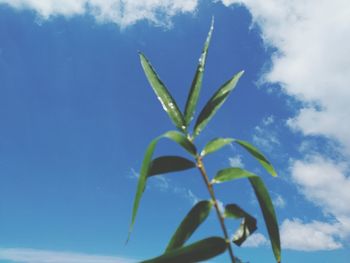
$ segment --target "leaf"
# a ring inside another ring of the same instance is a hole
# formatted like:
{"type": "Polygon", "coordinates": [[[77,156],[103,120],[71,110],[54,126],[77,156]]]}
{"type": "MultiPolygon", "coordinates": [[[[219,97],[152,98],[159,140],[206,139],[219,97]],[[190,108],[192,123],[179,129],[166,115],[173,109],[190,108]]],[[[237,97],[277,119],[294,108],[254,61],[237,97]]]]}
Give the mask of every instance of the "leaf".
{"type": "Polygon", "coordinates": [[[236,85],[241,76],[243,75],[244,71],[241,71],[238,73],[220,87],[207,103],[204,107],[200,113],[198,119],[197,117],[196,123],[194,129],[194,137],[198,136],[200,132],[204,129],[207,124],[214,115],[219,108],[220,108],[236,85]]]}
{"type": "Polygon", "coordinates": [[[218,183],[243,178],[248,178],[253,188],[263,214],[264,219],[266,227],[268,231],[269,236],[273,251],[277,262],[280,262],[281,258],[281,253],[280,240],[279,229],[275,212],[274,207],[269,194],[262,180],[256,175],[247,171],[241,172],[236,172],[239,168],[227,168],[219,171],[212,181],[212,183],[218,183]]]}
{"type": "Polygon", "coordinates": [[[221,183],[229,181],[244,178],[254,177],[258,176],[245,170],[240,168],[232,167],[234,168],[227,168],[219,171],[216,176],[212,179],[212,183],[221,183]]]}
{"type": "Polygon", "coordinates": [[[229,144],[234,140],[230,138],[216,138],[208,142],[204,148],[201,153],[201,156],[204,156],[208,154],[216,151],[220,149],[228,144],[229,144]]]}
{"type": "Polygon", "coordinates": [[[228,218],[232,218],[236,219],[243,218],[243,219],[239,227],[234,236],[233,241],[236,245],[240,246],[257,228],[257,223],[256,219],[242,209],[238,206],[234,204],[227,204],[225,208],[225,217],[228,218]]]}
{"type": "Polygon", "coordinates": [[[224,239],[220,237],[211,237],[199,241],[187,246],[179,248],[169,251],[158,257],[148,260],[140,262],[143,263],[180,263],[178,262],[190,263],[202,261],[212,258],[222,253],[227,249],[228,245],[224,239]]]}
{"type": "Polygon", "coordinates": [[[168,114],[170,118],[175,125],[178,129],[184,132],[186,131],[186,126],[184,118],[177,105],[175,101],[163,83],[159,78],[157,74],[145,56],[141,53],[139,53],[142,66],[144,70],[146,76],[151,86],[156,94],[164,109],[168,114]]]}
{"type": "Polygon", "coordinates": [[[129,233],[127,241],[130,237],[135,221],[140,201],[145,188],[147,179],[150,173],[152,162],[151,162],[154,151],[157,144],[159,140],[163,138],[167,138],[176,142],[181,146],[192,154],[196,154],[196,150],[192,143],[183,135],[175,131],[169,131],[167,132],[151,141],[151,142],[147,148],[143,161],[138,181],[138,183],[133,206],[131,224],[130,223],[129,233]]]}
{"type": "Polygon", "coordinates": [[[152,161],[150,170],[148,176],[152,176],[154,175],[161,174],[178,171],[186,170],[197,166],[196,165],[195,163],[185,158],[178,156],[163,156],[157,158],[152,161]]]}
{"type": "Polygon", "coordinates": [[[181,133],[176,131],[168,131],[168,132],[163,135],[163,136],[172,140],[176,142],[181,146],[188,152],[193,156],[196,157],[197,153],[196,147],[194,145],[188,138],[181,133]]]}
{"type": "Polygon", "coordinates": [[[248,179],[249,180],[254,190],[261,208],[267,229],[274,254],[277,262],[281,262],[281,251],[280,238],[279,229],[274,208],[274,207],[269,194],[262,180],[258,177],[253,177],[248,179]]]}
{"type": "Polygon", "coordinates": [[[208,49],[214,27],[214,18],[212,18],[211,25],[208,35],[205,42],[204,47],[201,54],[195,75],[193,80],[186,104],[184,113],[184,117],[186,125],[189,125],[193,117],[198,100],[202,84],[202,82],[205,66],[206,59],[207,57],[208,49]]]}
{"type": "Polygon", "coordinates": [[[258,149],[249,143],[245,141],[235,139],[234,141],[248,151],[252,156],[256,158],[265,169],[273,176],[277,176],[277,174],[272,165],[271,164],[258,149]]]}
{"type": "Polygon", "coordinates": [[[209,214],[212,207],[212,202],[208,201],[200,201],[193,207],[183,220],[172,237],[165,251],[169,251],[183,246],[184,244],[191,236],[200,225],[205,221],[209,214]]]}

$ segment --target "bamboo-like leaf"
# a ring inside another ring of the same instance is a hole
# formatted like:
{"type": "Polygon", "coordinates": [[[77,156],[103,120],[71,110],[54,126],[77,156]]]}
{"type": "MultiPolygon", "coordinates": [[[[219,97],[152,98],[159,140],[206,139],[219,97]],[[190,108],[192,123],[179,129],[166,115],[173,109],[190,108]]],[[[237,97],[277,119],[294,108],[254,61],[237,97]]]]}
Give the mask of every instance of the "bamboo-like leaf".
{"type": "Polygon", "coordinates": [[[211,25],[208,35],[205,42],[203,50],[201,54],[197,68],[191,87],[186,104],[184,113],[184,117],[186,125],[188,125],[191,121],[195,112],[195,110],[200,92],[202,84],[202,82],[205,66],[206,59],[207,57],[208,49],[214,27],[214,18],[212,18],[211,25]]]}
{"type": "Polygon", "coordinates": [[[248,178],[253,188],[263,214],[264,219],[266,227],[268,231],[269,236],[273,251],[277,262],[281,262],[281,253],[280,240],[279,229],[274,207],[269,194],[262,180],[256,175],[247,171],[242,172],[236,169],[243,170],[239,168],[228,168],[218,172],[216,176],[212,181],[212,183],[218,183],[243,178],[248,178]]]}
{"type": "Polygon", "coordinates": [[[208,142],[204,148],[201,153],[201,156],[204,156],[208,154],[216,151],[220,149],[228,144],[229,144],[234,140],[231,138],[216,138],[208,142]]]}
{"type": "Polygon", "coordinates": [[[156,94],[164,109],[168,114],[170,118],[175,125],[178,129],[184,132],[186,131],[186,126],[184,118],[177,105],[175,101],[169,92],[166,87],[160,79],[155,71],[145,56],[141,53],[139,53],[142,66],[144,70],[146,76],[151,86],[156,94]]]}
{"type": "Polygon", "coordinates": [[[148,176],[152,176],[154,175],[161,174],[178,171],[186,170],[197,166],[196,165],[195,163],[185,158],[178,156],[163,156],[157,158],[152,161],[149,172],[148,176]]]}
{"type": "Polygon", "coordinates": [[[267,171],[273,176],[277,176],[277,174],[270,162],[266,159],[264,155],[255,147],[249,143],[245,141],[235,139],[234,141],[245,149],[254,157],[255,157],[266,170],[267,171]]]}
{"type": "Polygon", "coordinates": [[[233,168],[227,168],[219,171],[216,175],[212,180],[212,183],[221,183],[233,180],[244,178],[256,177],[257,175],[243,169],[235,167],[231,167],[233,168]]]}
{"type": "Polygon", "coordinates": [[[233,76],[233,77],[220,87],[203,108],[198,117],[194,128],[194,137],[199,135],[199,134],[205,127],[210,120],[214,115],[219,108],[220,108],[236,85],[241,76],[243,75],[244,71],[240,71],[240,72],[233,76]]]}
{"type": "Polygon", "coordinates": [[[145,188],[147,179],[149,176],[152,162],[152,157],[156,146],[159,140],[163,138],[167,138],[177,143],[192,154],[196,155],[196,150],[192,143],[184,136],[179,133],[175,131],[169,131],[167,132],[151,141],[151,142],[147,148],[143,161],[140,173],[136,192],[134,202],[132,213],[132,217],[129,231],[128,240],[132,231],[135,221],[137,213],[141,198],[145,188]]]}
{"type": "Polygon", "coordinates": [[[201,201],[196,204],[190,211],[183,220],[172,237],[166,249],[166,252],[177,248],[182,247],[200,225],[205,221],[209,214],[212,207],[212,202],[204,200],[206,201],[201,201]]]}
{"type": "Polygon", "coordinates": [[[269,194],[262,180],[258,177],[250,177],[249,180],[254,190],[261,208],[267,229],[274,254],[275,258],[278,263],[281,262],[281,249],[280,240],[279,229],[275,212],[274,207],[269,194]]]}
{"type": "Polygon", "coordinates": [[[163,136],[172,140],[176,142],[181,146],[189,153],[193,156],[195,157],[197,155],[197,151],[196,148],[192,142],[185,136],[181,133],[177,131],[168,131],[168,132],[163,135],[163,136]]]}
{"type": "Polygon", "coordinates": [[[177,263],[182,262],[187,263],[191,263],[203,261],[214,257],[222,253],[227,249],[228,245],[224,239],[220,237],[211,237],[199,241],[187,246],[186,246],[169,251],[158,257],[148,260],[140,262],[143,263],[177,263]]]}
{"type": "Polygon", "coordinates": [[[257,222],[255,218],[246,212],[241,208],[238,206],[234,204],[229,204],[225,206],[225,217],[228,218],[232,218],[236,219],[243,218],[239,228],[238,229],[235,234],[233,240],[234,243],[239,246],[257,229],[257,222]]]}

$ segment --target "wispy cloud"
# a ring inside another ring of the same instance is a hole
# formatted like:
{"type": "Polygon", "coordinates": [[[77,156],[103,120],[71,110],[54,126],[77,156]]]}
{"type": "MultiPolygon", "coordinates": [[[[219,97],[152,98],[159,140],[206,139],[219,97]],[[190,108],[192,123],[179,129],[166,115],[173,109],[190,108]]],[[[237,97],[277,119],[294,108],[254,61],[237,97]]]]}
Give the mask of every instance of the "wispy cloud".
{"type": "Polygon", "coordinates": [[[243,244],[242,246],[245,247],[259,247],[266,246],[270,243],[269,242],[265,236],[263,234],[259,233],[255,233],[253,234],[247,238],[247,239],[243,244]]]}
{"type": "Polygon", "coordinates": [[[167,26],[171,24],[171,18],[176,15],[183,13],[194,12],[197,6],[197,0],[149,0],[145,1],[123,0],[77,0],[73,1],[69,0],[47,0],[43,1],[37,0],[0,0],[0,4],[6,4],[12,7],[21,10],[26,9],[35,11],[41,19],[45,20],[55,16],[62,16],[69,17],[88,14],[95,17],[96,21],[104,23],[109,22],[117,24],[122,27],[131,25],[141,20],[147,20],[157,25],[165,25],[167,26]]]}
{"type": "Polygon", "coordinates": [[[46,250],[42,250],[23,248],[0,248],[0,260],[5,260],[10,262],[23,263],[126,263],[137,262],[129,258],[110,256],[97,255],[80,253],[70,252],[63,252],[46,250]]]}
{"type": "Polygon", "coordinates": [[[233,157],[229,157],[229,163],[231,167],[236,167],[243,168],[244,166],[244,164],[240,155],[237,155],[233,157]]]}

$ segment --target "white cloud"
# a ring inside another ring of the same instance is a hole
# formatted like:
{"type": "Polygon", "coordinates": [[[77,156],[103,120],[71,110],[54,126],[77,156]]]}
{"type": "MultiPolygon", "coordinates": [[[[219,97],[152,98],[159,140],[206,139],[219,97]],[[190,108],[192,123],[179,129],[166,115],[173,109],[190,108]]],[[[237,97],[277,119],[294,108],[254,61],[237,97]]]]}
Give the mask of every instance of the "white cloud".
{"type": "Polygon", "coordinates": [[[346,176],[346,165],[343,163],[337,163],[319,156],[308,156],[305,161],[295,161],[291,167],[291,174],[294,181],[299,187],[301,191],[308,200],[321,207],[325,213],[334,215],[339,218],[346,217],[350,217],[350,208],[348,204],[350,203],[350,178],[346,176]]]}
{"type": "Polygon", "coordinates": [[[274,116],[271,115],[262,119],[261,123],[254,128],[254,133],[252,137],[252,139],[255,145],[266,151],[272,152],[274,148],[280,144],[276,130],[273,126],[275,122],[274,116]]]}
{"type": "Polygon", "coordinates": [[[255,233],[253,234],[247,238],[247,239],[243,244],[242,246],[245,247],[257,247],[266,246],[270,243],[269,242],[263,234],[259,233],[255,233]]]}
{"type": "Polygon", "coordinates": [[[231,167],[238,167],[243,168],[244,166],[244,164],[240,155],[236,155],[235,157],[230,157],[229,159],[229,163],[231,167]]]}
{"type": "Polygon", "coordinates": [[[73,1],[69,0],[0,0],[0,4],[6,4],[17,9],[27,9],[35,11],[41,19],[47,19],[54,16],[61,16],[70,17],[76,15],[88,14],[94,16],[98,22],[110,22],[115,23],[122,27],[128,26],[145,19],[159,25],[169,25],[171,17],[177,14],[189,12],[194,12],[197,6],[197,0],[147,0],[143,1],[131,0],[77,0],[73,1]]]}
{"type": "Polygon", "coordinates": [[[63,252],[44,250],[31,249],[19,248],[0,248],[0,260],[4,260],[12,262],[23,263],[125,263],[136,262],[133,260],[126,258],[110,256],[95,255],[79,253],[67,252],[63,252]]]}
{"type": "Polygon", "coordinates": [[[287,249],[303,251],[333,250],[341,248],[342,244],[337,240],[340,234],[342,226],[338,224],[332,224],[316,221],[309,223],[304,223],[297,219],[290,220],[286,219],[281,225],[280,229],[282,248],[287,249]]]}
{"type": "Polygon", "coordinates": [[[257,0],[221,0],[226,5],[237,3],[246,5],[252,15],[254,20],[261,28],[263,38],[266,44],[276,47],[278,51],[273,58],[271,70],[263,78],[268,82],[275,82],[280,83],[286,93],[295,97],[305,103],[298,115],[289,121],[290,126],[308,135],[321,135],[333,138],[341,142],[350,154],[350,118],[350,106],[348,102],[350,95],[350,90],[348,86],[350,82],[350,37],[350,12],[348,0],[336,0],[332,1],[324,0],[275,0],[271,1],[257,0]]]}
{"type": "Polygon", "coordinates": [[[285,208],[286,204],[286,203],[285,199],[280,195],[278,193],[274,199],[273,198],[273,203],[275,207],[280,208],[285,208]]]}

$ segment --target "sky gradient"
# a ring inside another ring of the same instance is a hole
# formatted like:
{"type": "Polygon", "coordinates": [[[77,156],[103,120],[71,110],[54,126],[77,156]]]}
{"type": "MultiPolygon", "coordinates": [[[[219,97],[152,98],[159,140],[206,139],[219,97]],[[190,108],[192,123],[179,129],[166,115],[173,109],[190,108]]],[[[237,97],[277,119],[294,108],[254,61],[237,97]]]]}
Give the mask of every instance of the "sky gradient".
{"type": "MultiPolygon", "coordinates": [[[[272,179],[246,152],[232,145],[205,159],[208,172],[212,177],[218,169],[239,166],[261,175],[268,187],[276,208],[282,239],[282,262],[321,262],[346,263],[350,255],[350,181],[349,177],[350,143],[349,103],[350,63],[350,10],[347,1],[268,1],[254,0],[192,1],[102,1],[98,0],[60,1],[0,0],[0,262],[47,263],[119,263],[134,262],[161,254],[169,239],[183,217],[196,201],[209,198],[201,178],[194,170],[152,178],[144,194],[130,242],[125,246],[139,171],[145,149],[151,140],[173,127],[144,76],[137,52],[142,51],[149,59],[183,110],[201,50],[209,28],[211,17],[215,16],[215,27],[209,51],[199,106],[200,110],[217,88],[240,70],[246,70],[236,89],[198,139],[199,147],[217,136],[238,138],[249,141],[261,149],[273,164],[279,176],[272,179]]],[[[222,203],[235,202],[258,218],[258,229],[243,248],[233,248],[239,257],[251,263],[270,262],[274,260],[258,204],[247,182],[243,181],[217,186],[218,198],[222,203]]],[[[189,241],[221,234],[214,212],[189,241]]],[[[170,142],[161,141],[155,155],[182,154],[181,150],[170,142]]],[[[210,262],[229,262],[225,254],[210,262]]],[[[228,227],[232,234],[239,223],[231,222],[228,227]]]]}

